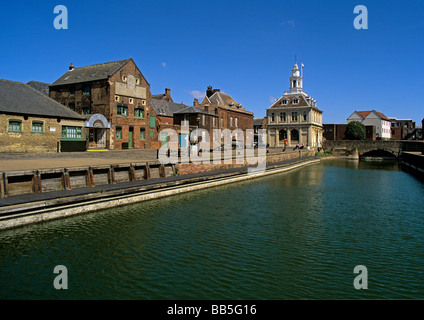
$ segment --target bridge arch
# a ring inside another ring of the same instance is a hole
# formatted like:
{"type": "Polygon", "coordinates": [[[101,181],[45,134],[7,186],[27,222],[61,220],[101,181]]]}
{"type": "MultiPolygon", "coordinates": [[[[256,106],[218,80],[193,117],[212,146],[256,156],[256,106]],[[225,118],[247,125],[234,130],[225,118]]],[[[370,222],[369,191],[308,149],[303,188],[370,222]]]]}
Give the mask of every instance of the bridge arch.
{"type": "Polygon", "coordinates": [[[376,149],[372,150],[369,150],[364,152],[359,155],[364,158],[367,157],[377,158],[390,159],[392,158],[395,159],[397,158],[397,155],[391,151],[390,151],[383,149],[376,149]]]}

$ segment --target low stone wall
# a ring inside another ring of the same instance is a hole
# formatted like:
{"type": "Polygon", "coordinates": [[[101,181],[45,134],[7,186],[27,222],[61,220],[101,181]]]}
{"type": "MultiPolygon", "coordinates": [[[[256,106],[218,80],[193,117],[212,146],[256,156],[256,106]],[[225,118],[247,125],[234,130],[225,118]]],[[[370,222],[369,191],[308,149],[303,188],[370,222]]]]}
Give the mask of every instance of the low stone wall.
{"type": "MultiPolygon", "coordinates": [[[[231,160],[221,158],[221,162],[215,165],[211,160],[210,163],[195,162],[175,164],[175,170],[176,174],[180,175],[196,173],[208,172],[216,170],[220,170],[232,168],[239,168],[249,166],[257,166],[257,159],[253,157],[246,159],[245,157],[235,158],[231,160]]],[[[267,153],[266,158],[266,163],[269,164],[297,158],[302,157],[313,156],[315,152],[311,150],[290,151],[286,152],[282,152],[282,150],[277,150],[272,153],[267,153]]]]}
{"type": "Polygon", "coordinates": [[[424,180],[424,155],[418,153],[404,152],[401,156],[401,163],[402,169],[415,175],[421,179],[424,180]]]}

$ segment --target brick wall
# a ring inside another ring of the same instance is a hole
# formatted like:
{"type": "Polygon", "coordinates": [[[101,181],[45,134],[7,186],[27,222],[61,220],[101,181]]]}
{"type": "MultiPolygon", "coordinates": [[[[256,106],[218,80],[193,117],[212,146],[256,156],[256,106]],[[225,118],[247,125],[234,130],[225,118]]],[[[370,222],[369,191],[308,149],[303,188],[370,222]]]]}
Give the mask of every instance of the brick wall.
{"type": "Polygon", "coordinates": [[[103,114],[111,124],[111,128],[107,140],[111,149],[122,149],[123,144],[129,144],[130,131],[132,134],[132,148],[141,149],[159,148],[158,133],[159,124],[154,111],[150,106],[150,85],[133,61],[131,60],[107,80],[94,81],[78,84],[72,84],[50,88],[50,97],[69,108],[73,103],[76,113],[83,114],[84,108],[88,108],[91,114],[103,114]],[[129,86],[126,94],[117,94],[117,82],[127,84],[130,75],[139,80],[135,87],[140,88],[145,88],[146,96],[143,98],[137,98],[131,95],[131,87],[129,86]],[[128,110],[127,116],[121,116],[117,114],[117,107],[118,103],[127,106],[128,110]],[[139,106],[144,107],[144,118],[135,118],[135,108],[139,106]],[[84,95],[84,87],[88,85],[91,87],[91,95],[84,95]],[[121,139],[117,139],[116,132],[117,127],[121,129],[122,133],[121,139]],[[150,117],[154,117],[154,127],[150,129],[150,117]],[[141,138],[141,129],[144,129],[145,139],[141,138]],[[127,77],[127,82],[123,81],[123,76],[127,77]],[[74,95],[70,95],[73,88],[75,91],[74,95]]]}
{"type": "MultiPolygon", "coordinates": [[[[26,116],[0,114],[0,152],[57,152],[58,144],[61,139],[61,132],[62,126],[75,126],[84,127],[84,122],[82,121],[61,119],[59,123],[57,118],[49,118],[26,116]],[[21,132],[9,132],[9,120],[17,120],[21,122],[21,132]],[[43,133],[36,133],[32,132],[32,125],[33,121],[39,122],[43,124],[43,133]]],[[[83,129],[82,136],[83,140],[85,140],[85,134],[83,129]]]]}
{"type": "MultiPolygon", "coordinates": [[[[218,170],[228,169],[233,168],[239,168],[248,166],[252,166],[245,160],[242,164],[238,163],[241,160],[232,159],[232,164],[224,164],[222,160],[222,164],[213,164],[212,162],[209,164],[196,163],[192,162],[190,163],[176,164],[174,168],[178,169],[178,174],[180,175],[196,173],[207,172],[218,170]]],[[[287,160],[294,159],[299,157],[299,152],[290,152],[288,153],[267,154],[266,160],[267,164],[270,164],[287,160]]],[[[302,150],[300,155],[303,157],[310,156],[314,155],[314,151],[302,150]]]]}

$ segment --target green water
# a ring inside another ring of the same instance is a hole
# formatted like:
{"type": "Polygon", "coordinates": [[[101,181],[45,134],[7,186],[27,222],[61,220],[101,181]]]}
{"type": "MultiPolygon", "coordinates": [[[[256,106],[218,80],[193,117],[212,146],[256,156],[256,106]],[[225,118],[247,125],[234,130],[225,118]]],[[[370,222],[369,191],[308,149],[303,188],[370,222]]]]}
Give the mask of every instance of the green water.
{"type": "Polygon", "coordinates": [[[138,204],[0,232],[0,299],[7,299],[424,299],[424,208],[423,204],[424,184],[407,173],[399,171],[396,164],[327,161],[285,173],[138,204]],[[52,271],[57,264],[68,268],[68,290],[56,290],[52,284],[56,276],[52,271]],[[356,290],[352,284],[356,276],[353,272],[356,265],[365,265],[368,271],[368,289],[356,290]]]}

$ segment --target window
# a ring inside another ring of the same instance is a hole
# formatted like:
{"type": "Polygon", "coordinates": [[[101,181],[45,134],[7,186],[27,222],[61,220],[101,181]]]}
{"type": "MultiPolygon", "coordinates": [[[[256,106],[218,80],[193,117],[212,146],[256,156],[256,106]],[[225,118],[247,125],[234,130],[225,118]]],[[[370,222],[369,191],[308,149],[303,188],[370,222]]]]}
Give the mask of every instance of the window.
{"type": "Polygon", "coordinates": [[[282,99],[281,104],[286,105],[287,103],[287,99],[282,99]]]}
{"type": "Polygon", "coordinates": [[[75,89],[76,88],[72,87],[70,89],[70,96],[73,97],[75,96],[75,89]]]}
{"type": "Polygon", "coordinates": [[[140,83],[140,79],[138,78],[136,78],[135,82],[138,86],[140,83]]]}
{"type": "Polygon", "coordinates": [[[238,118],[235,118],[235,126],[237,129],[238,125],[238,118]]]}
{"type": "Polygon", "coordinates": [[[125,82],[127,81],[127,77],[125,76],[126,75],[122,76],[122,81],[125,82]]]}
{"type": "Polygon", "coordinates": [[[213,119],[213,127],[217,126],[216,125],[216,118],[215,117],[211,118],[213,119]]]}
{"type": "Polygon", "coordinates": [[[90,114],[90,108],[88,107],[83,107],[83,114],[85,115],[90,114]]]}
{"type": "Polygon", "coordinates": [[[307,113],[305,110],[303,113],[303,120],[306,121],[307,121],[307,113]]]}
{"type": "Polygon", "coordinates": [[[15,120],[10,120],[9,123],[9,132],[21,132],[21,121],[15,120]]]}
{"type": "Polygon", "coordinates": [[[75,111],[75,103],[69,103],[69,108],[73,111],[75,111]]]}
{"type": "Polygon", "coordinates": [[[62,126],[62,135],[61,133],[62,140],[82,140],[82,127],[66,126],[62,126]]]}
{"type": "Polygon", "coordinates": [[[115,101],[119,101],[120,99],[120,97],[116,95],[115,97],[115,101]]]}
{"type": "Polygon", "coordinates": [[[271,121],[274,122],[275,120],[275,115],[273,112],[271,116],[271,121]]]}
{"type": "Polygon", "coordinates": [[[225,119],[221,118],[221,128],[224,128],[224,120],[225,119]]]}
{"type": "Polygon", "coordinates": [[[35,120],[32,124],[32,132],[35,133],[43,133],[43,123],[41,122],[35,122],[35,120]]]}
{"type": "Polygon", "coordinates": [[[144,118],[144,108],[139,106],[135,108],[134,112],[134,116],[137,118],[144,118]]]}
{"type": "Polygon", "coordinates": [[[128,107],[125,105],[118,105],[117,108],[117,115],[120,116],[128,116],[128,107]]]}
{"type": "Polygon", "coordinates": [[[133,102],[133,98],[130,98],[129,101],[130,104],[133,104],[134,100],[133,102]]]}
{"type": "Polygon", "coordinates": [[[285,121],[285,113],[280,113],[280,121],[283,122],[285,121]]]}
{"type": "Polygon", "coordinates": [[[232,128],[233,124],[233,117],[230,117],[230,125],[232,128]]]}
{"type": "Polygon", "coordinates": [[[294,98],[292,101],[293,104],[298,104],[299,103],[299,99],[298,98],[294,98]]]}
{"type": "Polygon", "coordinates": [[[141,140],[145,140],[145,128],[140,128],[140,138],[141,140]]]}
{"type": "Polygon", "coordinates": [[[116,139],[118,140],[122,139],[122,128],[120,127],[116,127],[116,139]]]}
{"type": "Polygon", "coordinates": [[[292,112],[292,121],[298,121],[298,116],[297,112],[292,112]]]}
{"type": "Polygon", "coordinates": [[[202,125],[205,126],[205,115],[202,115],[202,125]]]}
{"type": "Polygon", "coordinates": [[[146,105],[146,100],[142,100],[142,105],[146,105]]]}
{"type": "Polygon", "coordinates": [[[150,116],[150,128],[154,129],[155,127],[155,117],[154,116],[150,116]]]}
{"type": "Polygon", "coordinates": [[[87,95],[86,96],[91,94],[91,87],[89,86],[85,86],[83,91],[83,95],[87,95]]]}

